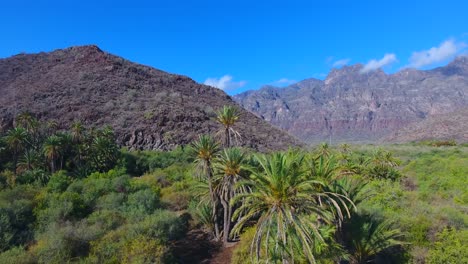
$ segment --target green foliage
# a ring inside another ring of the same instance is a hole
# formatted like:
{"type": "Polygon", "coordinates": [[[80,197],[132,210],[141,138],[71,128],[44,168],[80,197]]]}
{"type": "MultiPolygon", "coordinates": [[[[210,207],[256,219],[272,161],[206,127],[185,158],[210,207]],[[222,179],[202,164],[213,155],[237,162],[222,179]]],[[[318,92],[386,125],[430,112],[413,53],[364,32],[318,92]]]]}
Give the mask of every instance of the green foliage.
{"type": "Polygon", "coordinates": [[[180,147],[172,151],[119,151],[111,129],[89,129],[76,122],[68,131],[58,130],[56,124],[42,125],[29,114],[18,116],[17,126],[0,136],[0,263],[172,263],[177,261],[173,253],[174,248],[187,234],[188,228],[201,228],[219,239],[223,234],[217,228],[228,222],[227,229],[234,227],[233,237],[240,235],[240,242],[233,255],[233,263],[260,262],[280,263],[285,261],[329,263],[374,261],[444,263],[467,262],[463,247],[467,244],[468,217],[464,209],[468,204],[468,149],[463,145],[454,146],[453,142],[385,146],[385,150],[371,146],[342,146],[338,148],[324,144],[310,153],[297,150],[267,155],[252,155],[240,149],[221,149],[221,145],[230,146],[237,135],[232,126],[238,121],[234,110],[227,108],[219,112],[218,118],[222,126],[222,145],[210,136],[202,136],[188,148],[180,147]],[[408,260],[408,251],[414,259],[408,260]]]}
{"type": "Polygon", "coordinates": [[[468,253],[466,247],[468,244],[468,230],[458,230],[451,228],[444,228],[441,232],[437,234],[436,240],[433,248],[429,252],[429,254],[427,262],[432,264],[433,263],[468,263],[468,253]]]}
{"type": "Polygon", "coordinates": [[[362,214],[355,214],[348,220],[343,223],[343,240],[346,247],[350,253],[350,259],[351,263],[367,263],[373,260],[378,254],[391,247],[403,244],[402,239],[402,233],[397,229],[392,228],[394,224],[388,221],[382,221],[374,216],[362,214]]]}
{"type": "Polygon", "coordinates": [[[24,264],[32,264],[37,263],[37,262],[34,256],[27,251],[22,247],[14,247],[9,250],[2,253],[0,253],[0,263],[5,263],[24,264]]]}
{"type": "Polygon", "coordinates": [[[52,192],[62,192],[66,190],[73,180],[68,176],[67,175],[65,171],[58,171],[51,176],[47,185],[48,189],[52,192]]]}
{"type": "Polygon", "coordinates": [[[175,214],[167,211],[156,211],[155,213],[148,216],[141,221],[133,224],[124,226],[108,233],[100,239],[91,243],[91,255],[96,258],[98,262],[113,263],[164,263],[171,258],[170,249],[166,246],[168,242],[180,238],[185,234],[187,226],[186,222],[175,214]]]}
{"type": "Polygon", "coordinates": [[[33,213],[34,203],[33,198],[36,192],[34,189],[26,186],[19,186],[12,189],[0,192],[0,252],[10,248],[10,247],[20,245],[29,241],[32,237],[32,233],[31,226],[35,220],[33,213]]]}
{"type": "Polygon", "coordinates": [[[159,204],[159,197],[157,193],[150,189],[143,189],[145,190],[140,190],[136,192],[129,195],[125,205],[127,213],[133,218],[137,218],[153,213],[157,208],[159,204]]]}

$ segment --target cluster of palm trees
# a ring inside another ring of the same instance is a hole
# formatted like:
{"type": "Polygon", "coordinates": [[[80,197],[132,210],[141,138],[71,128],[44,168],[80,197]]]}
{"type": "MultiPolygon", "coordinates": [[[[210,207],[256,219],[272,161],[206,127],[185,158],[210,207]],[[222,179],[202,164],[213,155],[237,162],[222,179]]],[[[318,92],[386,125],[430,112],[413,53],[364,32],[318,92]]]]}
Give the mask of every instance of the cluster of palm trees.
{"type": "Polygon", "coordinates": [[[307,153],[301,150],[292,150],[267,154],[257,154],[249,155],[245,150],[232,146],[233,138],[239,136],[234,127],[240,116],[234,107],[226,106],[216,114],[222,128],[217,136],[222,135],[220,142],[209,135],[203,135],[191,145],[202,180],[207,184],[208,207],[212,210],[201,210],[210,213],[207,225],[211,230],[215,239],[228,243],[239,238],[246,227],[255,227],[255,233],[250,246],[252,262],[281,263],[316,263],[318,259],[347,260],[352,263],[365,263],[386,249],[401,244],[401,233],[392,227],[393,224],[363,213],[359,208],[359,204],[367,198],[364,180],[355,180],[352,175],[361,174],[365,177],[373,177],[371,168],[393,168],[398,164],[390,154],[379,150],[371,159],[353,155],[348,145],[342,145],[341,150],[336,153],[326,144],[321,145],[317,150],[307,153]]]}
{"type": "Polygon", "coordinates": [[[87,131],[81,123],[77,122],[72,125],[69,131],[59,130],[57,122],[41,122],[28,112],[25,112],[18,115],[15,119],[13,127],[0,136],[0,171],[6,170],[11,172],[12,177],[16,178],[21,175],[26,175],[45,184],[49,175],[59,170],[66,169],[73,172],[79,177],[84,177],[91,171],[105,171],[114,167],[119,157],[120,152],[115,140],[112,130],[108,127],[101,130],[95,130],[87,131]]]}

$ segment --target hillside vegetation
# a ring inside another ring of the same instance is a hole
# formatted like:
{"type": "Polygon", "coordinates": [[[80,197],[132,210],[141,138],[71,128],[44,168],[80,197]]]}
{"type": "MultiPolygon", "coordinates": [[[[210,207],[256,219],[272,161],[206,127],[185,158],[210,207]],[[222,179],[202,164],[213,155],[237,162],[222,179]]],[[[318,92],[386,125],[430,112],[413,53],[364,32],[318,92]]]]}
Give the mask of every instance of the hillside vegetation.
{"type": "Polygon", "coordinates": [[[243,121],[235,108],[225,107],[216,112],[221,129],[212,135],[201,135],[196,141],[168,152],[119,150],[111,129],[86,129],[78,123],[65,130],[58,130],[51,121],[48,125],[39,125],[34,117],[26,113],[16,117],[15,127],[1,134],[0,154],[0,263],[198,263],[209,260],[222,247],[235,245],[233,257],[224,263],[334,263],[342,261],[346,263],[467,263],[468,257],[465,248],[468,241],[467,217],[468,147],[450,142],[432,142],[401,145],[373,146],[344,145],[333,147],[324,144],[310,150],[294,149],[282,152],[261,153],[235,146],[238,139],[237,124],[243,121]]]}

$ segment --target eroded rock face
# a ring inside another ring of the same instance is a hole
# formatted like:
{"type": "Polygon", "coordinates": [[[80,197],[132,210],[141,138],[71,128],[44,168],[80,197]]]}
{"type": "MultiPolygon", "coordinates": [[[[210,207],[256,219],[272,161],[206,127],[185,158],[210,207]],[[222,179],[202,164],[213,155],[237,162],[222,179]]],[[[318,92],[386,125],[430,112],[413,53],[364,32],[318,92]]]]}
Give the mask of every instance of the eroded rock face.
{"type": "Polygon", "coordinates": [[[382,139],[383,142],[399,143],[426,140],[454,140],[460,143],[468,142],[468,108],[464,108],[447,114],[431,116],[420,122],[415,123],[396,131],[387,136],[382,139]]]}
{"type": "Polygon", "coordinates": [[[468,57],[459,57],[446,66],[427,71],[408,69],[389,75],[380,70],[362,73],[363,65],[346,66],[340,69],[333,69],[324,81],[313,79],[309,79],[284,88],[280,88],[268,86],[256,91],[245,92],[234,97],[243,107],[260,117],[300,138],[310,143],[332,140],[334,142],[373,142],[380,138],[409,124],[423,120],[430,116],[435,116],[454,111],[468,105],[468,57]]]}
{"type": "Polygon", "coordinates": [[[82,46],[58,50],[49,53],[23,54],[0,60],[0,124],[4,129],[12,126],[12,120],[15,115],[23,111],[29,111],[43,120],[56,120],[62,128],[66,128],[73,122],[79,120],[88,126],[102,127],[109,124],[115,130],[119,143],[132,149],[171,149],[178,145],[188,144],[200,134],[213,133],[220,128],[214,119],[215,111],[225,105],[234,105],[240,108],[241,116],[237,128],[243,136],[242,145],[261,150],[284,149],[291,145],[301,144],[299,141],[243,109],[221,90],[196,83],[188,77],[168,73],[149,67],[133,63],[122,58],[104,52],[95,46],[82,46]]]}

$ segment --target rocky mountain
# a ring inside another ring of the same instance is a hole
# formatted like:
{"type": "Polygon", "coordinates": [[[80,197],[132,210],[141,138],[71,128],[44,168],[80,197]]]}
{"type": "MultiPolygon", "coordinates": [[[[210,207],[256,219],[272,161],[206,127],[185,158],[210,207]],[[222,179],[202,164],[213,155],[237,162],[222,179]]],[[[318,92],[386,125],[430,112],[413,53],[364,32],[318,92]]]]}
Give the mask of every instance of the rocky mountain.
{"type": "Polygon", "coordinates": [[[242,137],[242,145],[262,150],[280,149],[299,144],[299,141],[238,106],[232,99],[221,90],[199,84],[187,77],[168,73],[149,67],[133,63],[122,58],[104,52],[95,46],[82,46],[53,51],[49,53],[29,54],[22,54],[0,60],[0,127],[6,128],[11,127],[14,115],[27,110],[42,120],[56,120],[61,127],[65,128],[75,121],[82,121],[85,125],[98,127],[110,124],[114,128],[120,144],[135,149],[170,149],[178,145],[189,143],[200,134],[216,132],[220,127],[214,119],[215,111],[225,105],[235,105],[241,110],[241,117],[237,127],[242,137]]]}
{"type": "Polygon", "coordinates": [[[414,123],[395,132],[383,138],[383,142],[406,142],[437,139],[440,140],[454,140],[458,142],[468,142],[468,107],[460,110],[446,114],[430,117],[420,122],[414,123]]]}
{"type": "Polygon", "coordinates": [[[324,81],[315,79],[308,79],[284,88],[266,86],[258,90],[245,92],[234,97],[244,108],[276,126],[285,130],[305,141],[311,143],[332,140],[332,142],[373,142],[397,130],[415,122],[421,121],[431,116],[436,116],[455,111],[468,105],[468,57],[459,57],[446,66],[426,71],[411,69],[405,69],[394,74],[387,74],[381,70],[363,72],[363,65],[357,64],[332,70],[324,81]]]}

